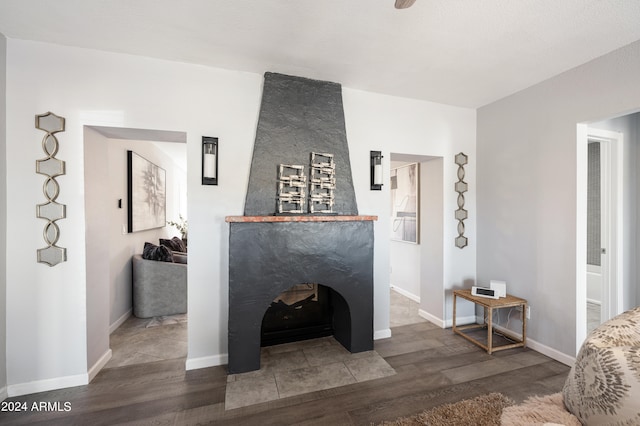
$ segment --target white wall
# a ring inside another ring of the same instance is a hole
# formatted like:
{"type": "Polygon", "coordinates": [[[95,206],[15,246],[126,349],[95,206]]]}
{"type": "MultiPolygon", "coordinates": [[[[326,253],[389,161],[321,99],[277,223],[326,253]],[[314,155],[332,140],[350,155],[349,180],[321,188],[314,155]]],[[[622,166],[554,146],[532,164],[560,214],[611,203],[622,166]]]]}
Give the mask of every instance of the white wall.
{"type": "MultiPolygon", "coordinates": [[[[370,191],[369,186],[369,150],[381,150],[383,154],[384,176],[390,176],[390,152],[420,156],[442,157],[444,186],[443,201],[443,277],[438,291],[444,311],[441,316],[435,311],[432,319],[445,325],[451,322],[452,310],[451,302],[453,289],[470,286],[475,280],[476,215],[475,174],[475,110],[382,95],[343,88],[346,124],[354,184],[360,213],[379,215],[379,219],[375,225],[375,309],[374,330],[381,332],[388,327],[388,316],[390,240],[390,194],[389,185],[384,185],[381,191],[370,191]],[[466,178],[471,190],[467,194],[465,207],[469,210],[470,219],[466,221],[466,234],[469,238],[469,246],[462,250],[454,247],[454,239],[457,234],[454,212],[457,207],[453,186],[457,178],[457,167],[454,163],[454,155],[461,151],[469,155],[466,178]]],[[[473,315],[473,306],[461,307],[461,315],[473,315]]]]}
{"type": "Polygon", "coordinates": [[[189,357],[218,356],[226,350],[226,315],[225,252],[221,246],[226,245],[224,215],[241,214],[258,111],[261,76],[135,57],[14,40],[8,40],[8,140],[15,141],[7,147],[8,173],[8,240],[18,242],[8,255],[7,276],[7,361],[10,392],[15,394],[83,383],[87,378],[85,230],[84,205],[83,126],[90,125],[186,131],[189,168],[194,171],[189,177],[190,258],[189,263],[189,357]],[[34,159],[39,155],[39,137],[33,126],[33,116],[49,109],[67,118],[67,131],[61,135],[59,157],[67,162],[67,175],[60,178],[61,187],[60,202],[67,204],[68,218],[60,221],[61,233],[60,245],[68,249],[68,261],[53,268],[35,263],[35,249],[41,246],[42,223],[34,217],[33,211],[41,196],[41,179],[32,172],[34,159]],[[221,156],[229,160],[221,163],[221,185],[217,187],[199,185],[201,135],[215,135],[221,138],[221,156]]]}
{"type": "Polygon", "coordinates": [[[84,127],[84,165],[85,169],[84,178],[85,201],[84,210],[85,214],[86,298],[86,310],[87,368],[94,373],[111,358],[109,343],[109,316],[111,301],[110,294],[109,265],[110,243],[109,210],[110,205],[109,188],[109,153],[108,146],[96,132],[84,127]]]}
{"type": "MultiPolygon", "coordinates": [[[[421,222],[420,281],[420,314],[427,319],[445,319],[445,301],[442,295],[444,266],[443,246],[453,244],[450,240],[444,241],[443,225],[445,216],[451,213],[451,206],[444,206],[443,201],[445,192],[452,190],[453,186],[450,182],[443,182],[444,159],[437,158],[421,163],[421,203],[420,218],[421,222]]],[[[446,326],[451,318],[447,318],[446,326]]]]}
{"type": "Polygon", "coordinates": [[[6,141],[6,46],[7,42],[5,37],[0,32],[0,160],[0,193],[0,401],[5,399],[7,395],[6,392],[7,378],[6,373],[6,258],[7,238],[6,234],[7,228],[6,212],[7,206],[6,188],[7,182],[6,172],[7,168],[6,141]]]}
{"type": "MultiPolygon", "coordinates": [[[[87,381],[87,318],[85,245],[83,127],[89,125],[184,131],[187,135],[189,239],[189,339],[187,369],[226,363],[228,300],[228,227],[223,217],[242,214],[261,95],[262,76],[179,63],[17,40],[8,40],[7,140],[8,186],[7,203],[8,241],[15,241],[7,255],[7,364],[10,395],[80,384],[87,381]],[[60,222],[61,234],[60,245],[68,248],[68,261],[53,268],[35,263],[35,251],[41,244],[42,223],[33,216],[34,205],[41,201],[41,181],[32,170],[39,148],[39,138],[33,126],[33,115],[49,110],[67,118],[67,131],[61,135],[59,157],[67,162],[67,175],[61,178],[60,202],[67,204],[68,218],[60,222]],[[200,169],[202,135],[220,137],[220,182],[218,186],[201,186],[200,169]]],[[[445,191],[444,286],[447,291],[475,278],[475,110],[465,109],[374,94],[345,88],[343,94],[354,185],[360,213],[380,216],[375,225],[375,281],[374,330],[377,338],[389,335],[389,186],[380,191],[369,190],[369,151],[373,149],[442,156],[444,160],[444,179],[452,186],[456,179],[453,156],[463,150],[471,159],[467,174],[471,189],[467,202],[471,217],[466,223],[471,246],[462,251],[454,247],[455,225],[452,214],[456,207],[454,191],[445,191]]],[[[389,174],[388,155],[384,166],[389,174]]]]}
{"type": "Polygon", "coordinates": [[[477,181],[478,211],[478,282],[486,282],[491,279],[506,279],[508,292],[527,299],[531,306],[531,319],[528,323],[527,337],[538,343],[538,347],[561,356],[573,357],[576,353],[577,313],[576,272],[579,258],[586,259],[586,241],[584,254],[577,253],[577,224],[577,124],[632,111],[640,107],[640,41],[496,102],[478,109],[477,145],[478,159],[477,181]]]}

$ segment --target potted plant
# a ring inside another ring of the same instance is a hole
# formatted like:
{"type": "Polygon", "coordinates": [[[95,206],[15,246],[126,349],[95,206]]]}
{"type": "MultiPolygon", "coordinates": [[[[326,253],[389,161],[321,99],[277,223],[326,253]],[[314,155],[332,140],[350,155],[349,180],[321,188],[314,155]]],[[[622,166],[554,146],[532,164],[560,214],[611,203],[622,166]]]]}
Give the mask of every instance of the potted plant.
{"type": "Polygon", "coordinates": [[[187,244],[188,228],[187,220],[184,219],[180,213],[179,215],[179,220],[177,221],[168,221],[167,224],[176,228],[181,235],[181,237],[186,247],[187,244]]]}

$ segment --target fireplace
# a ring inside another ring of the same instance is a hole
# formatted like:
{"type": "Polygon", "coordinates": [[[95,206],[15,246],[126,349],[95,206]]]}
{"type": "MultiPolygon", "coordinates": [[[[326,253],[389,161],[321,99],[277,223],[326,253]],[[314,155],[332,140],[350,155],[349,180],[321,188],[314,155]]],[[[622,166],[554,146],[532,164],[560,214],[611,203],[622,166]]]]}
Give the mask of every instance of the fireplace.
{"type": "Polygon", "coordinates": [[[225,219],[229,224],[229,279],[228,368],[230,373],[241,373],[259,369],[263,320],[271,320],[273,312],[266,313],[275,299],[295,284],[318,284],[329,302],[323,309],[326,316],[317,323],[309,325],[301,318],[294,330],[288,330],[286,324],[268,329],[269,338],[275,343],[284,335],[286,340],[314,337],[317,333],[331,334],[350,352],[373,350],[373,223],[378,217],[358,215],[352,179],[342,104],[342,92],[339,84],[270,73],[266,73],[261,107],[243,216],[229,216],[225,219]],[[335,196],[332,200],[332,214],[312,214],[278,215],[277,210],[277,172],[284,165],[305,165],[316,153],[328,153],[335,166],[335,196]]]}
{"type": "Polygon", "coordinates": [[[237,216],[227,218],[230,226],[229,282],[229,373],[239,373],[260,369],[261,326],[265,312],[275,298],[290,287],[292,282],[308,282],[320,284],[332,290],[332,325],[334,338],[352,353],[373,350],[373,222],[376,218],[371,216],[237,216]]]}

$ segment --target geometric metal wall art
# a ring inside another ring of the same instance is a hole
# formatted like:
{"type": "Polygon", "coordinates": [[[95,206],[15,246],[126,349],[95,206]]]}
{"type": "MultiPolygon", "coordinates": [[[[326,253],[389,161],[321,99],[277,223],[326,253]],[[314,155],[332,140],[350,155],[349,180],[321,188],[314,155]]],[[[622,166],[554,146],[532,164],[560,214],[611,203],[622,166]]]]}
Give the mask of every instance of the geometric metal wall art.
{"type": "Polygon", "coordinates": [[[464,180],[465,174],[464,165],[467,164],[468,157],[463,153],[461,152],[455,156],[455,162],[458,166],[457,174],[458,180],[455,184],[455,190],[458,194],[457,201],[458,208],[455,212],[455,218],[458,222],[457,229],[458,235],[455,239],[455,246],[461,249],[468,245],[468,239],[464,236],[465,228],[464,221],[468,216],[468,212],[463,208],[465,203],[464,194],[468,189],[468,184],[464,180]]]}
{"type": "Polygon", "coordinates": [[[291,214],[301,214],[305,212],[306,192],[307,181],[304,172],[305,167],[300,165],[292,165],[280,164],[278,171],[278,189],[277,198],[278,204],[277,209],[278,213],[291,214]]]}
{"type": "Polygon", "coordinates": [[[307,198],[307,177],[305,173],[305,166],[280,164],[278,170],[277,213],[282,214],[304,214],[308,212],[312,214],[318,213],[331,214],[335,203],[334,193],[336,185],[334,155],[332,154],[311,152],[310,157],[308,194],[307,198]]]}
{"type": "Polygon", "coordinates": [[[37,250],[37,261],[52,266],[67,260],[66,249],[56,245],[60,236],[60,231],[56,221],[66,217],[66,205],[56,202],[60,188],[55,178],[65,174],[65,162],[55,158],[59,147],[55,133],[65,131],[65,119],[51,112],[35,116],[35,128],[47,132],[42,140],[42,148],[46,157],[36,161],[36,173],[47,176],[43,185],[43,192],[47,202],[36,205],[36,217],[44,219],[48,222],[44,227],[43,236],[47,247],[37,250]]]}
{"type": "Polygon", "coordinates": [[[311,152],[310,168],[309,201],[309,213],[324,213],[328,214],[333,213],[333,209],[335,201],[334,196],[334,191],[336,186],[334,157],[333,154],[311,152]]]}

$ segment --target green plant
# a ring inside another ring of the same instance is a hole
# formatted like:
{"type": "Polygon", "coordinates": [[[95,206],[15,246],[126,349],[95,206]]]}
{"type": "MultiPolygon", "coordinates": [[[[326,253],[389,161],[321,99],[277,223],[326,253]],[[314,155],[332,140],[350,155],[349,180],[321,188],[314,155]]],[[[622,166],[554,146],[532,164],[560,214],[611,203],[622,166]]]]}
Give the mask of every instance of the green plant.
{"type": "Polygon", "coordinates": [[[188,228],[187,220],[184,219],[180,213],[179,215],[179,220],[177,221],[168,221],[167,224],[176,228],[181,235],[183,240],[187,240],[188,228]]]}

